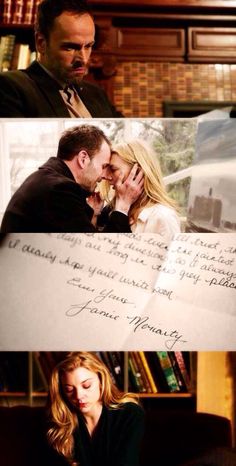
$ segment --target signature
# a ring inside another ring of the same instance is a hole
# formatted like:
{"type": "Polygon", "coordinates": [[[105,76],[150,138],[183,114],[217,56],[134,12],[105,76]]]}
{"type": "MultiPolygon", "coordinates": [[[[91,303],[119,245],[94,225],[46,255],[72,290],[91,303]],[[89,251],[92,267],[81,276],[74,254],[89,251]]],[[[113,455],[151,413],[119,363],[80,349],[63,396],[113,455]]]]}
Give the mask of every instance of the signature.
{"type": "Polygon", "coordinates": [[[65,312],[66,316],[70,317],[74,317],[83,312],[88,312],[88,313],[107,318],[117,321],[118,320],[120,316],[114,313],[116,312],[112,310],[110,311],[105,311],[93,305],[93,300],[89,300],[86,302],[76,304],[72,304],[65,312]]]}
{"type": "Polygon", "coordinates": [[[146,330],[150,332],[167,338],[165,342],[165,345],[168,350],[172,350],[176,344],[177,343],[187,343],[187,341],[182,339],[183,337],[177,330],[173,330],[169,331],[165,330],[160,327],[157,327],[151,324],[148,316],[144,317],[136,316],[126,316],[129,321],[129,325],[133,325],[133,331],[134,333],[139,330],[146,330]]]}

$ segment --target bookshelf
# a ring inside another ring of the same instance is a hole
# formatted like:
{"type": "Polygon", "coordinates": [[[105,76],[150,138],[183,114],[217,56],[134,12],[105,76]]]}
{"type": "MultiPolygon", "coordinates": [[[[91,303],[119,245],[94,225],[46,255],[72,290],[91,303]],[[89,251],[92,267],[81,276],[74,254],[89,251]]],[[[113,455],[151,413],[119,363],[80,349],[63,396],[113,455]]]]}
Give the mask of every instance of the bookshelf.
{"type": "Polygon", "coordinates": [[[6,71],[14,69],[26,68],[35,57],[34,33],[33,26],[35,19],[37,3],[37,0],[0,0],[0,71],[6,71]]]}
{"type": "Polygon", "coordinates": [[[33,353],[31,352],[23,352],[19,353],[13,352],[0,352],[0,405],[5,405],[9,406],[21,404],[26,404],[31,406],[34,404],[44,404],[47,394],[47,390],[39,391],[34,389],[35,367],[33,353]],[[22,374],[20,380],[12,385],[11,380],[17,378],[18,374],[22,374]],[[9,374],[12,370],[12,379],[9,380],[9,374]],[[22,378],[24,378],[24,383],[22,382],[22,378]],[[18,369],[15,367],[19,365],[18,369]]]}
{"type": "Polygon", "coordinates": [[[41,0],[0,0],[0,20],[2,24],[6,25],[10,24],[17,25],[33,25],[35,20],[37,6],[41,0]]]}
{"type": "Polygon", "coordinates": [[[35,47],[34,42],[34,36],[32,27],[28,25],[0,25],[0,71],[7,71],[17,69],[23,69],[27,67],[36,57],[35,47]]]}

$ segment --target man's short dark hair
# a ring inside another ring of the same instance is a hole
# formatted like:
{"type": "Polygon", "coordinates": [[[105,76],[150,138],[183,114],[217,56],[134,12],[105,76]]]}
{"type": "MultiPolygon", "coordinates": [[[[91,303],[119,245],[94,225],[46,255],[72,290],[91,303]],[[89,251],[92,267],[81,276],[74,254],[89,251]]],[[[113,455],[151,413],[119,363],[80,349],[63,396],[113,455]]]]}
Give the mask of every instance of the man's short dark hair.
{"type": "Polygon", "coordinates": [[[92,18],[92,13],[90,8],[86,0],[42,0],[38,6],[35,25],[35,31],[42,34],[48,42],[50,34],[53,27],[55,18],[61,15],[64,11],[71,12],[75,14],[89,14],[92,18]]]}
{"type": "Polygon", "coordinates": [[[72,160],[74,156],[82,150],[86,150],[90,157],[92,158],[96,152],[100,150],[101,146],[104,141],[110,146],[111,144],[109,140],[102,130],[96,126],[83,124],[83,125],[71,128],[63,133],[59,141],[57,157],[63,160],[72,160]]]}

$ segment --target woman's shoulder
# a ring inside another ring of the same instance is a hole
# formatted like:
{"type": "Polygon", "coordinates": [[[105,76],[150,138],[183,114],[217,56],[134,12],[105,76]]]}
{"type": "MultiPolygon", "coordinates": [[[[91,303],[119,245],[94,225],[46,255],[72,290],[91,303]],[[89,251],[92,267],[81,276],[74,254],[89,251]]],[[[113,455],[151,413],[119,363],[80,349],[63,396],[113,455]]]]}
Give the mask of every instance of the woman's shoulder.
{"type": "Polygon", "coordinates": [[[136,421],[138,420],[143,421],[144,417],[144,411],[142,407],[138,404],[133,402],[128,402],[123,404],[123,408],[125,416],[135,420],[136,421]]]}
{"type": "Polygon", "coordinates": [[[114,428],[118,428],[120,425],[123,430],[130,429],[132,430],[135,429],[135,431],[142,430],[145,423],[145,414],[143,408],[139,405],[135,403],[131,402],[127,402],[119,405],[116,409],[112,408],[108,409],[108,414],[109,424],[114,428]]]}
{"type": "Polygon", "coordinates": [[[144,208],[139,214],[137,223],[133,231],[137,232],[157,233],[161,235],[166,237],[167,240],[171,238],[175,234],[180,232],[180,219],[178,215],[175,210],[171,207],[161,204],[156,204],[149,207],[144,208]]]}
{"type": "Polygon", "coordinates": [[[155,204],[149,208],[147,208],[147,210],[150,209],[150,211],[149,212],[155,215],[168,216],[173,216],[178,218],[178,215],[176,211],[172,207],[162,204],[155,204]]]}
{"type": "Polygon", "coordinates": [[[161,204],[155,204],[155,205],[145,208],[140,212],[139,217],[140,220],[146,222],[150,219],[153,221],[161,220],[163,222],[173,221],[180,225],[180,219],[177,213],[174,209],[174,208],[161,204]]]}
{"type": "Polygon", "coordinates": [[[142,407],[138,404],[134,402],[130,401],[128,402],[122,403],[116,408],[109,408],[109,412],[113,415],[117,416],[118,417],[134,417],[139,418],[137,417],[143,418],[144,416],[144,411],[142,407]]]}
{"type": "Polygon", "coordinates": [[[140,404],[130,401],[127,402],[122,404],[122,409],[126,410],[127,412],[134,413],[140,413],[140,414],[144,412],[142,406],[141,408],[140,404]]]}

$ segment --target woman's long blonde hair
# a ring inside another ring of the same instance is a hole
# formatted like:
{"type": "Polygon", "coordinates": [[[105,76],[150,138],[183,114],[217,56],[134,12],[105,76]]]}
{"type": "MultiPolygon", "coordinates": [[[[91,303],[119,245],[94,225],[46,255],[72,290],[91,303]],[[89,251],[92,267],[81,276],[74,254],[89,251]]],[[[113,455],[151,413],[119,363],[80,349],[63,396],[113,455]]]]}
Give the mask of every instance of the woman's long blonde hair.
{"type": "MultiPolygon", "coordinates": [[[[145,207],[148,207],[158,203],[168,206],[178,211],[178,209],[174,200],[170,198],[166,190],[163,180],[163,178],[159,162],[156,154],[146,143],[146,142],[140,139],[136,139],[129,142],[120,143],[112,147],[112,154],[116,154],[132,168],[135,163],[137,163],[144,173],[144,189],[141,195],[131,207],[129,215],[131,222],[135,223],[141,210],[145,207]]],[[[110,189],[110,184],[106,181],[101,182],[101,194],[106,200],[111,207],[114,207],[115,202],[114,195],[114,191],[110,189]],[[111,198],[111,191],[113,195],[111,198]]]]}
{"type": "Polygon", "coordinates": [[[134,394],[120,392],[112,381],[111,376],[107,368],[101,360],[95,354],[87,352],[75,352],[67,354],[69,355],[55,367],[52,373],[49,391],[48,415],[50,426],[47,432],[47,437],[50,444],[57,452],[65,457],[69,462],[73,461],[74,440],[73,435],[74,430],[78,424],[78,419],[76,410],[68,401],[62,390],[61,381],[62,374],[72,371],[78,367],[82,367],[94,372],[98,375],[100,382],[100,394],[102,403],[109,408],[117,409],[123,404],[129,402],[138,403],[138,397],[134,394]]]}

